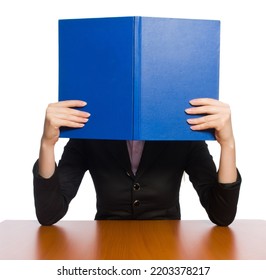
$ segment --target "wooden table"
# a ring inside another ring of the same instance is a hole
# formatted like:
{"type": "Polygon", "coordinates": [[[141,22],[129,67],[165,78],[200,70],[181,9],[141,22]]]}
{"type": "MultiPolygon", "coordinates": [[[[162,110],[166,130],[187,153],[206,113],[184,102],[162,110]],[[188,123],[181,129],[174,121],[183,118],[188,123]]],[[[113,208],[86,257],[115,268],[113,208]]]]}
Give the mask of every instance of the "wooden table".
{"type": "Polygon", "coordinates": [[[216,260],[221,259],[226,260],[237,259],[241,260],[266,259],[266,221],[260,220],[237,220],[229,227],[218,227],[205,220],[182,221],[170,220],[158,221],[61,221],[53,226],[40,226],[37,221],[5,221],[0,224],[0,259],[11,260],[18,260],[22,259],[31,260],[40,259],[51,260],[58,259],[65,260],[69,259],[74,260],[90,259],[99,260],[159,260],[179,259],[188,260],[216,260]]]}

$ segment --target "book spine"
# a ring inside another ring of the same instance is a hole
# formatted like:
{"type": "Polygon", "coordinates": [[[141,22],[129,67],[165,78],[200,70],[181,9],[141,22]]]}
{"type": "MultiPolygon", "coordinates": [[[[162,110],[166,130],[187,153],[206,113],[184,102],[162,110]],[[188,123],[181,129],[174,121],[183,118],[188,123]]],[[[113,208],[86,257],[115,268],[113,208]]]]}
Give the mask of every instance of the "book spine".
{"type": "Polygon", "coordinates": [[[134,48],[133,60],[134,58],[133,65],[133,79],[134,83],[133,88],[133,140],[140,140],[141,138],[140,125],[140,112],[141,90],[141,32],[141,17],[134,17],[134,48]]]}

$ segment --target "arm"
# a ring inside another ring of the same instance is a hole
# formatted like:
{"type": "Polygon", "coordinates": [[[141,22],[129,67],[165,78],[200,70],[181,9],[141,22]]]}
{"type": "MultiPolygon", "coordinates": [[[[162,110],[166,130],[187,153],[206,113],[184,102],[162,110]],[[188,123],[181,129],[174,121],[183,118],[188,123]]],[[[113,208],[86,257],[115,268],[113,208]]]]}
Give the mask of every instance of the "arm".
{"type": "MultiPolygon", "coordinates": [[[[192,181],[194,181],[195,187],[200,197],[202,204],[205,208],[211,220],[218,225],[227,225],[231,223],[235,216],[237,207],[241,178],[236,167],[236,161],[235,142],[232,129],[230,108],[228,105],[216,100],[203,98],[201,99],[196,99],[191,101],[191,105],[196,106],[186,110],[186,113],[191,114],[203,114],[204,116],[198,118],[188,119],[188,123],[191,125],[191,129],[194,130],[215,129],[215,136],[221,148],[218,173],[213,183],[207,182],[202,182],[202,173],[207,172],[210,168],[208,165],[208,161],[211,165],[212,159],[201,160],[197,162],[198,159],[203,158],[208,154],[208,151],[199,150],[198,154],[193,150],[194,162],[194,170],[196,165],[199,165],[196,177],[193,177],[192,181]]],[[[195,169],[193,173],[195,175],[195,169]]]]}
{"type": "Polygon", "coordinates": [[[82,127],[89,117],[89,113],[82,112],[71,108],[74,107],[81,107],[85,105],[85,103],[80,101],[64,101],[48,105],[46,113],[44,129],[41,141],[39,157],[38,161],[35,163],[33,171],[34,177],[34,194],[36,213],[39,222],[44,225],[49,225],[55,223],[64,216],[67,211],[70,200],[75,196],[76,192],[85,171],[78,166],[80,154],[75,148],[69,149],[71,151],[68,155],[69,161],[75,162],[75,168],[70,173],[68,169],[61,177],[62,170],[58,171],[58,168],[55,162],[54,149],[59,137],[59,130],[61,126],[76,127],[82,127]],[[67,183],[62,181],[62,179],[71,181],[69,173],[75,178],[74,182],[67,183]],[[66,187],[62,185],[68,185],[66,187]]]}
{"type": "Polygon", "coordinates": [[[74,100],[67,101],[63,101],[51,104],[47,107],[45,119],[43,135],[42,134],[39,156],[39,175],[44,178],[48,178],[52,176],[55,170],[55,162],[54,149],[55,145],[58,140],[60,132],[60,127],[66,126],[64,127],[78,128],[83,127],[88,120],[90,114],[79,110],[71,109],[74,107],[82,107],[86,105],[86,103],[82,101],[74,100]]]}
{"type": "Polygon", "coordinates": [[[226,104],[214,99],[203,98],[201,99],[197,99],[191,100],[190,104],[197,107],[186,109],[186,113],[191,114],[204,114],[205,116],[197,118],[188,119],[188,123],[191,125],[191,129],[196,131],[197,130],[215,129],[215,136],[221,148],[219,167],[218,174],[218,182],[226,184],[235,182],[237,178],[236,158],[235,143],[232,126],[231,119],[231,114],[230,107],[226,104]]]}

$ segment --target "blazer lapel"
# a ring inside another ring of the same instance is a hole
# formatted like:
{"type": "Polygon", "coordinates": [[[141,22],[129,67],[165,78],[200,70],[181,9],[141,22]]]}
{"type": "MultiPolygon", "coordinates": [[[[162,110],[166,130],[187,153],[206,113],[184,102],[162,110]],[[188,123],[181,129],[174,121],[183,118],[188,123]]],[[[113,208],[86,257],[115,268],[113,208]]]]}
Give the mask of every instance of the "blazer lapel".
{"type": "Polygon", "coordinates": [[[168,141],[146,141],[144,147],[144,148],[141,159],[139,165],[136,175],[136,177],[138,177],[142,175],[145,171],[154,161],[163,151],[167,146],[168,141]]]}
{"type": "Polygon", "coordinates": [[[131,165],[129,156],[127,148],[127,144],[125,140],[109,140],[111,141],[107,141],[108,149],[112,155],[120,164],[127,172],[131,172],[131,165]]]}

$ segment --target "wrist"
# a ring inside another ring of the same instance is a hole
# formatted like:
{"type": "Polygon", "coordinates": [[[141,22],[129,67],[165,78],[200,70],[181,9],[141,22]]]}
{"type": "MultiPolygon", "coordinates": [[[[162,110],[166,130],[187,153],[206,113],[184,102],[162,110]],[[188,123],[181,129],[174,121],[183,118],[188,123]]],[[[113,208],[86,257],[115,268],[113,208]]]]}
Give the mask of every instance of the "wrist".
{"type": "Polygon", "coordinates": [[[218,141],[221,147],[221,149],[227,149],[234,150],[235,148],[235,142],[234,137],[229,138],[227,139],[222,141],[218,141]]]}
{"type": "Polygon", "coordinates": [[[42,136],[41,141],[41,149],[49,150],[50,149],[54,149],[55,145],[57,141],[56,139],[56,141],[51,139],[48,139],[44,136],[42,136]]]}

